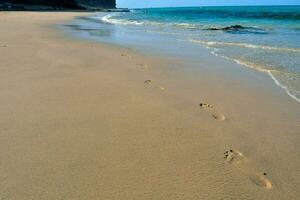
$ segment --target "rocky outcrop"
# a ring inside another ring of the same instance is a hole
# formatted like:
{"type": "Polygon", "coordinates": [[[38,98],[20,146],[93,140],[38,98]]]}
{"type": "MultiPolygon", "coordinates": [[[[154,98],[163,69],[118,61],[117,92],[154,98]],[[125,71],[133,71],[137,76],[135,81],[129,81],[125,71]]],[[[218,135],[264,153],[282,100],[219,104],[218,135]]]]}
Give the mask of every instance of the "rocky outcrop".
{"type": "Polygon", "coordinates": [[[61,8],[82,9],[91,9],[112,8],[112,9],[116,7],[116,0],[0,0],[0,8],[5,9],[12,9],[22,10],[22,8],[26,9],[27,8],[61,8]]]}
{"type": "Polygon", "coordinates": [[[89,8],[116,8],[116,0],[76,0],[76,3],[81,6],[89,8]]]}

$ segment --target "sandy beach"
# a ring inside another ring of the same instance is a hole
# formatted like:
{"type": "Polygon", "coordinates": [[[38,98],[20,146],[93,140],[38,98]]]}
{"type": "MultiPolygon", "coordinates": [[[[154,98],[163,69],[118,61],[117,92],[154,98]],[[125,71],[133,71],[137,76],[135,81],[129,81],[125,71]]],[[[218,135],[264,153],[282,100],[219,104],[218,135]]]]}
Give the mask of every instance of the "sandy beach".
{"type": "Polygon", "coordinates": [[[99,199],[122,200],[164,199],[169,200],[195,199],[294,200],[300,197],[300,104],[288,96],[285,91],[275,85],[268,75],[227,62],[216,59],[213,66],[208,66],[204,54],[198,69],[181,67],[182,61],[144,55],[134,50],[70,37],[56,26],[77,17],[86,15],[90,13],[54,12],[0,12],[0,193],[0,200],[95,200],[99,199]]]}

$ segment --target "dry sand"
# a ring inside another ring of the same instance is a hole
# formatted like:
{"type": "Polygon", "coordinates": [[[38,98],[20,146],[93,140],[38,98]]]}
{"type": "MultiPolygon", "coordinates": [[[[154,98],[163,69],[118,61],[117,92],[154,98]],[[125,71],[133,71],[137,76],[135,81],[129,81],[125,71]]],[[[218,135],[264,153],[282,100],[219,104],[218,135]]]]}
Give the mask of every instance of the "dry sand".
{"type": "Polygon", "coordinates": [[[180,71],[180,62],[142,56],[138,53],[126,49],[69,38],[52,26],[87,13],[60,13],[0,12],[0,200],[84,200],[109,199],[114,200],[175,199],[250,199],[295,200],[300,197],[300,107],[298,103],[287,96],[284,91],[274,85],[266,75],[236,66],[226,66],[226,72],[222,71],[224,63],[217,64],[213,70],[209,67],[205,68],[205,60],[200,64],[203,68],[180,71]]]}

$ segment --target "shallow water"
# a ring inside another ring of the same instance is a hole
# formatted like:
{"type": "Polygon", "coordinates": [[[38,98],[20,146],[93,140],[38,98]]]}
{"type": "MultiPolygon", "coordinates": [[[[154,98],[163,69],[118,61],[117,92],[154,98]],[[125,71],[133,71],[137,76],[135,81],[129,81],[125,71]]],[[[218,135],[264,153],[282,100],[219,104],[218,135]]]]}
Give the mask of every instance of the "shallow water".
{"type": "Polygon", "coordinates": [[[79,19],[70,26],[73,30],[80,32],[81,36],[132,47],[148,52],[172,56],[197,59],[203,47],[207,48],[214,56],[218,56],[247,67],[269,74],[276,84],[286,90],[287,94],[296,100],[300,102],[300,6],[255,6],[245,7],[204,7],[182,8],[168,8],[136,9],[126,13],[98,13],[89,17],[84,17],[79,19]]]}

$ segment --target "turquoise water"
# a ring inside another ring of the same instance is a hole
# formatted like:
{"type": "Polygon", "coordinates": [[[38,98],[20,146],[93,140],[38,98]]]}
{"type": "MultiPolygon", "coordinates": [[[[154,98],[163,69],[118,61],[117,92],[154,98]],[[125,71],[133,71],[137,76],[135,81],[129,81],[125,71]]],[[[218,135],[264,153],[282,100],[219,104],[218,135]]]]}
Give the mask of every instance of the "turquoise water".
{"type": "Polygon", "coordinates": [[[300,6],[244,6],[242,7],[203,7],[181,8],[167,8],[135,9],[130,12],[118,13],[98,13],[89,17],[85,17],[68,26],[84,35],[103,41],[116,43],[141,49],[147,49],[155,52],[164,53],[175,56],[189,56],[196,59],[200,52],[196,49],[205,47],[211,54],[253,69],[269,74],[276,84],[281,87],[294,99],[300,102],[300,6]]]}

